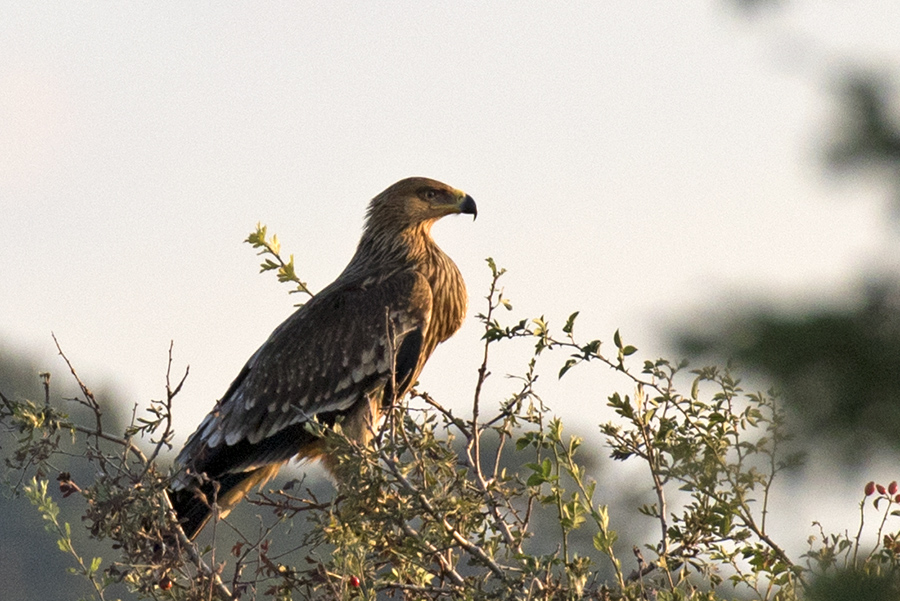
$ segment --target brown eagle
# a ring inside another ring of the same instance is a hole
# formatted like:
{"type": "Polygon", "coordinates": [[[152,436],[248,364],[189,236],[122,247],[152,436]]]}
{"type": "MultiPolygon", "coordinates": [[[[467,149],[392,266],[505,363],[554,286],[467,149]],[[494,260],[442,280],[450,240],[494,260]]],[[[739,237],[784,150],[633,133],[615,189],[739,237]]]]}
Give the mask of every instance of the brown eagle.
{"type": "Polygon", "coordinates": [[[329,426],[341,419],[344,434],[363,445],[369,442],[385,408],[409,391],[435,347],[460,329],[467,309],[467,291],[457,266],[436,244],[429,233],[435,221],[449,214],[477,214],[473,197],[432,179],[407,178],[389,187],[370,202],[363,233],[355,254],[340,276],[282,323],[255,352],[222,397],[186,443],[176,460],[179,468],[169,494],[186,536],[194,538],[209,518],[214,500],[223,516],[255,486],[270,480],[289,459],[314,459],[322,456],[321,442],[305,427],[312,419],[329,426]]]}

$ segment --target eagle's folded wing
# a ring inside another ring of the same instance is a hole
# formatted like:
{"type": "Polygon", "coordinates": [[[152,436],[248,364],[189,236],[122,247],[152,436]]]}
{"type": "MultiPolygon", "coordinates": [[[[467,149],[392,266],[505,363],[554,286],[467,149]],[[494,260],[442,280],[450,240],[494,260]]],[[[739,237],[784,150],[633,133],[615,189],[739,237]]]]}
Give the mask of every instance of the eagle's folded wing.
{"type": "MultiPolygon", "coordinates": [[[[312,299],[279,327],[251,358],[221,400],[187,442],[176,461],[196,473],[207,472],[210,477],[217,478],[224,474],[246,471],[303,454],[303,445],[311,442],[303,424],[316,418],[330,423],[368,395],[379,393],[397,383],[397,394],[401,395],[413,382],[425,360],[421,352],[423,333],[428,327],[431,311],[431,290],[424,278],[414,271],[403,271],[372,285],[356,284],[330,287],[312,299]]],[[[173,488],[181,488],[187,483],[182,477],[173,488]]]]}

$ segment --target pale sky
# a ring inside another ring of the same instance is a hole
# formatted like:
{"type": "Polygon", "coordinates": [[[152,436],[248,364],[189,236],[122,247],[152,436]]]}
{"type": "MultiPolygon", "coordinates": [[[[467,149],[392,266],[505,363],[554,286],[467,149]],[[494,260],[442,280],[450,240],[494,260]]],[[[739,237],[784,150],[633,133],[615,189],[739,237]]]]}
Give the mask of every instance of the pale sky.
{"type": "MultiPolygon", "coordinates": [[[[615,328],[648,359],[668,354],[663,328],[745,297],[786,304],[825,298],[842,303],[854,278],[871,269],[894,269],[884,250],[897,248],[884,224],[888,188],[864,180],[837,184],[826,176],[819,156],[836,112],[835,77],[841,69],[863,66],[891,76],[900,72],[900,10],[895,0],[793,2],[748,19],[724,2],[408,2],[184,3],[6,2],[0,10],[0,339],[6,348],[34,352],[59,379],[65,367],[53,354],[52,330],[89,385],[115,383],[123,398],[142,404],[163,394],[167,349],[174,339],[176,368],[192,370],[176,410],[178,441],[190,434],[252,353],[297,302],[269,275],[257,275],[258,258],[243,240],[259,220],[276,232],[315,291],[339,274],[356,246],[367,200],[401,177],[420,175],[440,179],[471,194],[479,204],[479,219],[448,218],[433,229],[437,241],[457,262],[470,287],[471,316],[456,337],[439,348],[422,375],[423,388],[459,411],[468,405],[479,359],[480,331],[473,314],[482,309],[489,276],[484,260],[489,255],[510,271],[503,281],[515,308],[508,321],[545,314],[558,329],[571,311],[580,310],[578,334],[611,342],[615,328]]],[[[624,383],[600,368],[587,369],[556,385],[560,356],[545,359],[543,398],[587,434],[608,418],[604,399],[624,383]]],[[[529,350],[522,345],[495,365],[486,402],[495,404],[515,388],[500,376],[520,368],[529,350]]]]}

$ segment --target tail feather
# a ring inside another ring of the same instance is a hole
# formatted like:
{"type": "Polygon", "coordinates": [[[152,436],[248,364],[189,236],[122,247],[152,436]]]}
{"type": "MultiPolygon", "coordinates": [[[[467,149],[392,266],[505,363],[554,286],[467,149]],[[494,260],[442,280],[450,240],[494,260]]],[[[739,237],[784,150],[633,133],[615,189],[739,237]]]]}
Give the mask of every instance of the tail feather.
{"type": "Polygon", "coordinates": [[[169,490],[169,496],[182,529],[189,540],[193,540],[209,519],[212,513],[211,508],[204,493],[195,489],[183,489],[175,491],[169,490]]]}
{"type": "Polygon", "coordinates": [[[211,517],[213,512],[212,507],[213,503],[219,507],[219,517],[225,517],[235,505],[239,503],[250,491],[255,486],[264,484],[273,478],[278,472],[283,463],[268,465],[251,471],[225,474],[215,481],[208,481],[199,486],[169,491],[169,496],[182,528],[188,539],[193,540],[211,517]]]}

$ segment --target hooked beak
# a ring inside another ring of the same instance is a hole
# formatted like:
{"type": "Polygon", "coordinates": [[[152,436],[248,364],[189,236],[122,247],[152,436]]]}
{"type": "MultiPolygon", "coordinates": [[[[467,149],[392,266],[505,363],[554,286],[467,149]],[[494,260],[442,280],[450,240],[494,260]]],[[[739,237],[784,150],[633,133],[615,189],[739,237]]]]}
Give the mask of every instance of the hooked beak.
{"type": "Polygon", "coordinates": [[[474,199],[469,195],[467,193],[458,206],[461,214],[473,214],[473,221],[477,216],[477,207],[474,199]]]}

